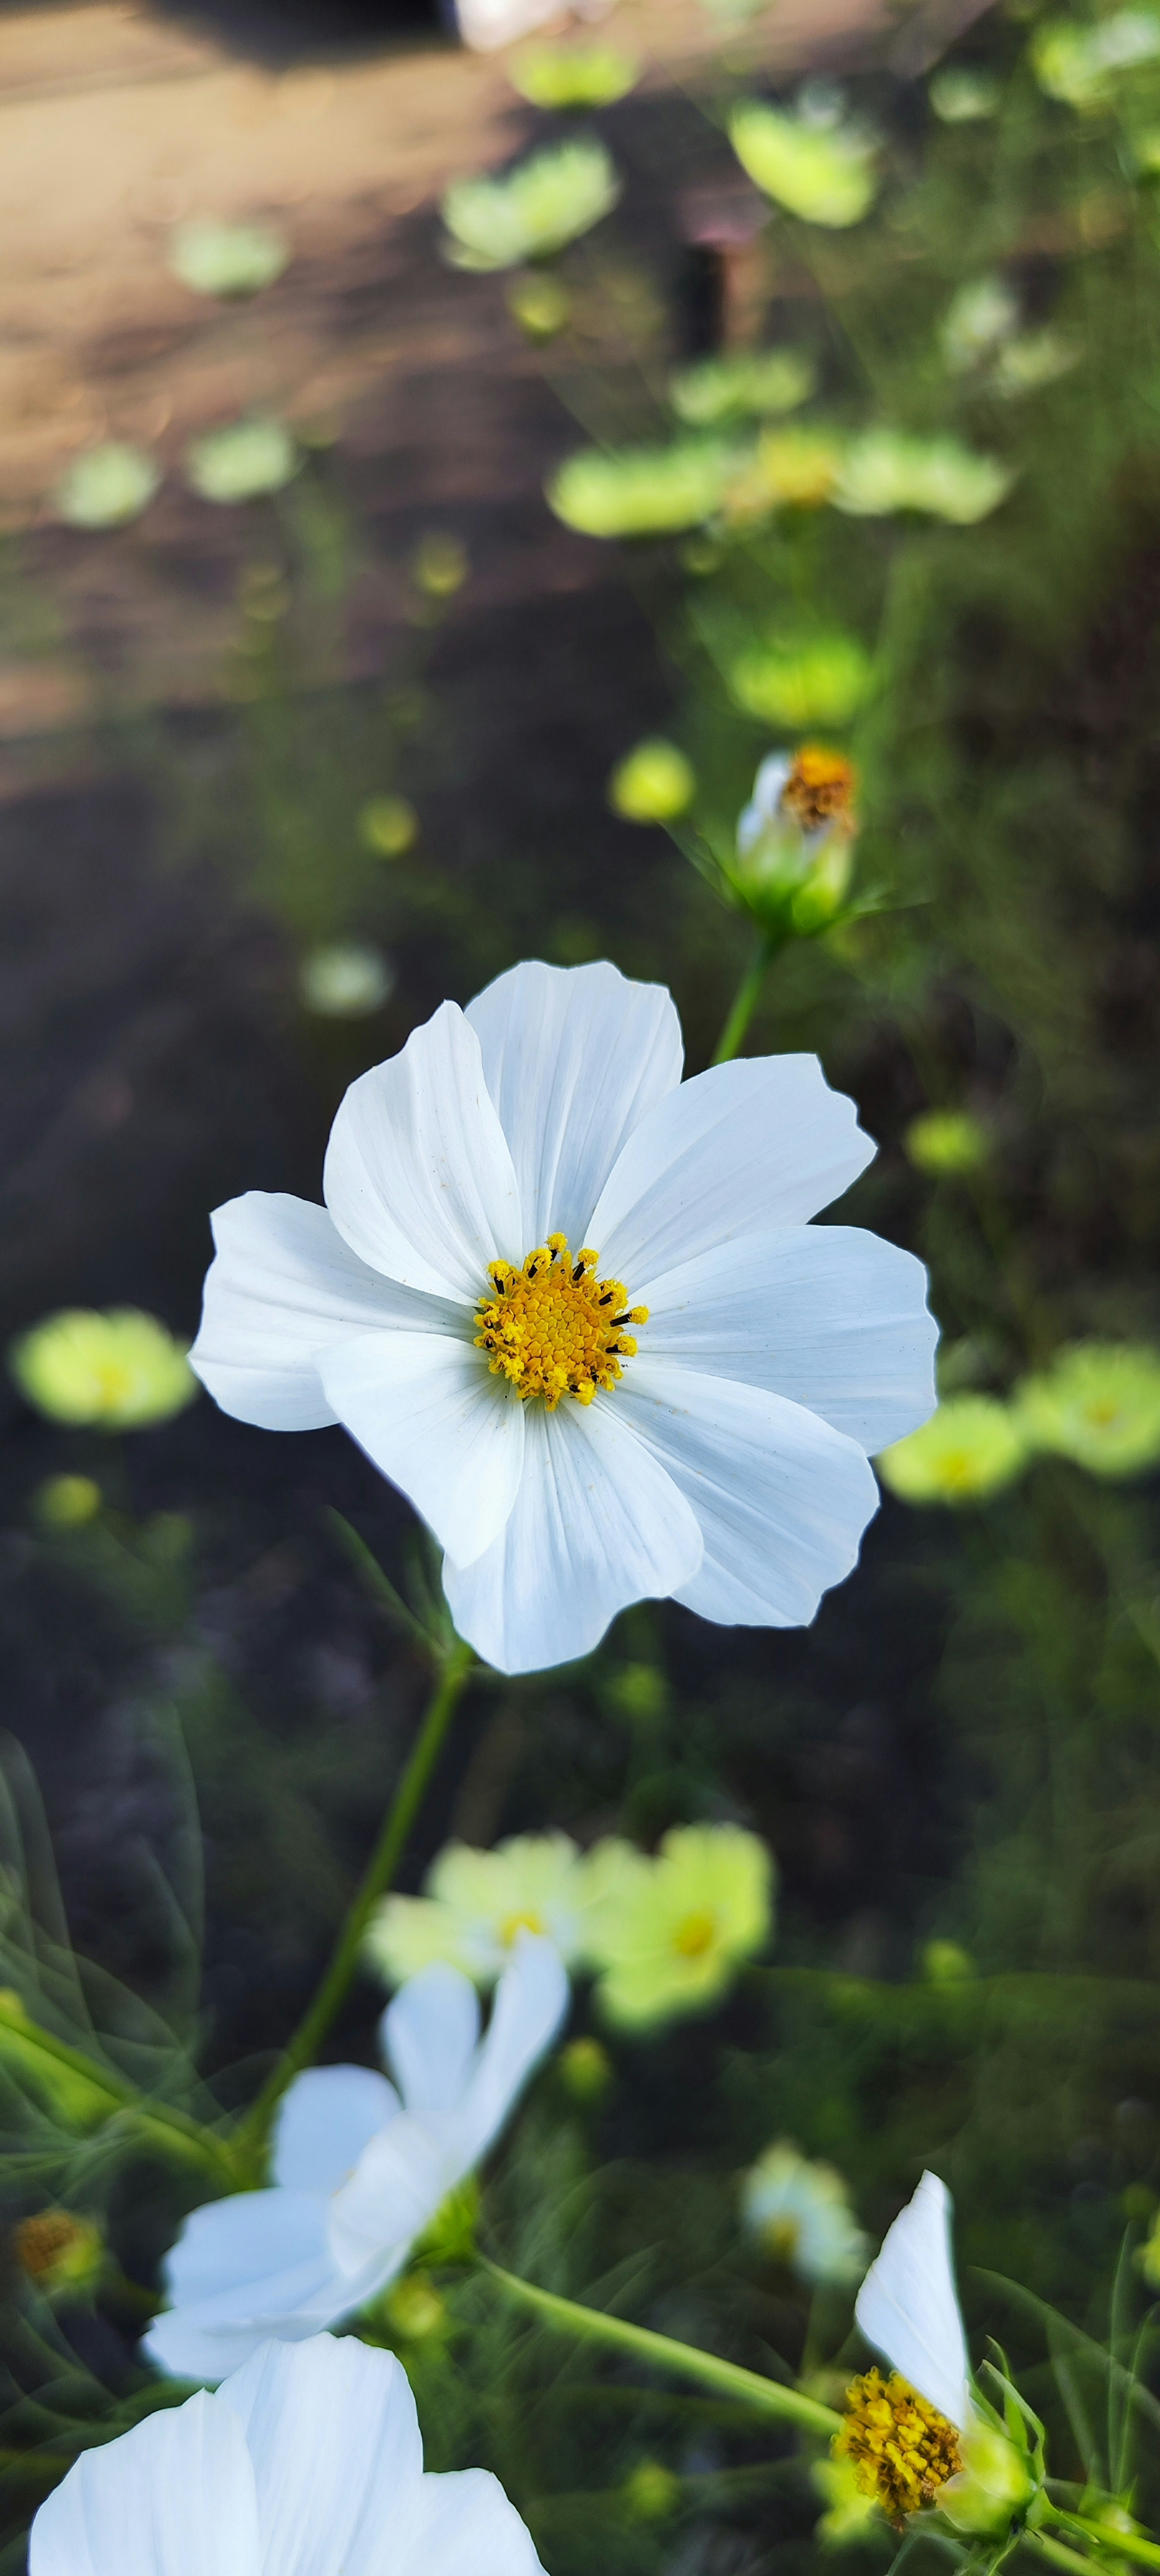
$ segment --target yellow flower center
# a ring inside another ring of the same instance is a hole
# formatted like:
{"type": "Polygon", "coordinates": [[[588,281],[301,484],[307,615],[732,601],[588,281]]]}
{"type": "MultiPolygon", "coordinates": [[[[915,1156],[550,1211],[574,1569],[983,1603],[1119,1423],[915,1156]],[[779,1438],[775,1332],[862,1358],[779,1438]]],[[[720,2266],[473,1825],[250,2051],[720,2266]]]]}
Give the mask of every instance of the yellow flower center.
{"type": "Polygon", "coordinates": [[[787,2213],[766,2222],[762,2230],[762,2237],[767,2250],[774,2260],[787,2265],[792,2262],[800,2242],[802,2231],[800,2221],[787,2213]]]}
{"type": "Polygon", "coordinates": [[[716,1918],[710,1910],[702,1908],[691,1911],[678,1922],[673,1935],[673,1947],[681,1958],[693,1959],[703,1956],[712,1944],[716,1929],[716,1918]]]}
{"type": "Polygon", "coordinates": [[[844,757],[819,745],[804,745],[796,755],[780,799],[781,806],[793,816],[804,832],[811,833],[828,823],[849,831],[853,826],[853,804],[856,774],[852,764],[844,757]]]}
{"type": "Polygon", "coordinates": [[[597,1252],[585,1247],[574,1257],[563,1234],[553,1234],[543,1246],[529,1253],[518,1271],[502,1260],[489,1265],[490,1290],[477,1303],[475,1346],[487,1352],[490,1372],[505,1375],[522,1400],[539,1398],[553,1411],[566,1393],[587,1406],[599,1389],[611,1389],[623,1373],[621,1361],[636,1354],[637,1344],[626,1326],[647,1322],[647,1307],[629,1307],[623,1283],[596,1276],[597,1252]]]}
{"type": "Polygon", "coordinates": [[[957,2429],[896,2372],[885,2382],[876,2368],[852,2381],[846,2393],[847,2415],[831,2446],[835,2456],[849,2458],[862,2493],[872,2496],[895,2527],[900,2529],[908,2516],[936,2501],[940,2487],[963,2466],[957,2429]]]}
{"type": "Polygon", "coordinates": [[[12,2240],[17,2257],[26,2274],[34,2280],[42,2278],[56,2270],[62,2258],[90,2240],[93,2231],[63,2209],[48,2209],[20,2220],[14,2228],[12,2240]]]}
{"type": "Polygon", "coordinates": [[[1121,1409],[1115,1399],[1090,1399],[1083,1409],[1086,1420],[1094,1429],[1106,1429],[1116,1422],[1121,1409]]]}
{"type": "Polygon", "coordinates": [[[525,1930],[537,1936],[543,1935],[545,1927],[541,1918],[534,1910],[512,1912],[500,1924],[500,1941],[504,1948],[512,1947],[521,1931],[525,1930]]]}

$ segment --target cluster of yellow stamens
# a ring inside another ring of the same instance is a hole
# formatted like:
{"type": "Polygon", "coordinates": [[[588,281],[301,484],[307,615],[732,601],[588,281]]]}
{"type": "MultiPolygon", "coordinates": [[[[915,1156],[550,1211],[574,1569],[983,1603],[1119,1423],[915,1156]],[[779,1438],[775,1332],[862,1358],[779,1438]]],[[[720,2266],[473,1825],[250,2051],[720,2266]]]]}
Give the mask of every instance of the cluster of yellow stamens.
{"type": "Polygon", "coordinates": [[[18,2221],[12,2231],[12,2245],[21,2266],[31,2279],[40,2280],[52,2275],[64,2261],[87,2248],[94,2235],[92,2224],[80,2221],[64,2209],[50,2208],[18,2221]]]}
{"type": "Polygon", "coordinates": [[[782,808],[791,815],[806,835],[829,825],[848,831],[853,830],[856,775],[852,762],[820,745],[803,745],[796,754],[779,801],[782,808]]]}
{"type": "Polygon", "coordinates": [[[597,1252],[585,1247],[574,1258],[563,1234],[552,1234],[545,1245],[527,1254],[520,1270],[501,1260],[489,1265],[490,1291],[478,1301],[476,1346],[489,1353],[489,1371],[506,1377],[522,1400],[539,1398],[553,1411],[566,1393],[587,1406],[599,1389],[611,1389],[623,1373],[621,1361],[636,1354],[637,1343],[626,1327],[647,1322],[648,1309],[628,1306],[624,1283],[596,1277],[597,1252]]]}
{"type": "Polygon", "coordinates": [[[835,2455],[849,2458],[862,2493],[873,2496],[895,2528],[901,2528],[910,2515],[936,2501],[940,2487],[963,2466],[957,2429],[896,2372],[885,2382],[876,2368],[853,2380],[846,2393],[846,2417],[832,2445],[835,2455]]]}

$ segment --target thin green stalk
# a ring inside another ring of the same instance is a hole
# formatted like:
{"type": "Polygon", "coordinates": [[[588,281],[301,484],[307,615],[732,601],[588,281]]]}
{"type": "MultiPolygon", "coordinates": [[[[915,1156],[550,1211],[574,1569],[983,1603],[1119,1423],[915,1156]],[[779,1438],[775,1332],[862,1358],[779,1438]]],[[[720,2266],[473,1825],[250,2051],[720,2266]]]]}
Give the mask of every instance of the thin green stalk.
{"type": "Polygon", "coordinates": [[[1092,2576],[1093,2561],[1051,2539],[1041,2531],[1025,2529],[1022,2535],[1024,2545],[1034,2549],[1052,2564],[1070,2572],[1068,2576],[1092,2576]]]}
{"type": "Polygon", "coordinates": [[[768,931],[762,934],[753,957],[740,982],[712,1060],[717,1065],[733,1060],[742,1046],[761,995],[769,969],[782,943],[776,932],[768,931]]]}
{"type": "Polygon", "coordinates": [[[827,2440],[840,2428],[841,2416],[799,2390],[765,2378],[723,2358],[539,2289],[484,2259],[483,2267],[507,2294],[567,2334],[604,2343],[661,2370],[699,2380],[713,2390],[739,2400],[759,2412],[794,2423],[827,2440]]]}
{"type": "Polygon", "coordinates": [[[1160,2547],[1137,2534],[1123,2533],[1112,2526],[1094,2521],[1087,2517],[1056,2508],[1048,2508],[1052,2524],[1095,2542],[1100,2548],[1117,2552],[1140,2563],[1160,2568],[1160,2547]]]}
{"type": "Polygon", "coordinates": [[[239,2158],[258,2161],[264,2152],[273,2113],[293,2078],[312,2062],[346,1994],[357,1967],[363,1939],[374,1905],[392,1882],[474,1662],[473,1649],[458,1640],[445,1657],[417,1737],[355,1897],[346,1913],[326,1970],[312,2000],[280,2060],[238,2132],[234,2149],[239,2158]]]}

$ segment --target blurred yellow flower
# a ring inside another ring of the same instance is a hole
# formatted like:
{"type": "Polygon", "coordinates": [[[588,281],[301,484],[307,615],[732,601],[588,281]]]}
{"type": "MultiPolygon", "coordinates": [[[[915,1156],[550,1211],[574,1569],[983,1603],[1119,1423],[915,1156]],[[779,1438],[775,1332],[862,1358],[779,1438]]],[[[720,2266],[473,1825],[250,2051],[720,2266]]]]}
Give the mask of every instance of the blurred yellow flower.
{"type": "Polygon", "coordinates": [[[11,1373],[27,1401],[52,1420],[113,1430],[142,1427],[170,1419],[189,1405],[199,1393],[198,1382],[188,1364],[185,1344],[175,1339],[157,1319],[138,1310],[126,1308],[102,1312],[67,1310],[51,1316],[9,1345],[8,1361],[11,1373]]]}
{"type": "Polygon", "coordinates": [[[459,179],[445,193],[441,210],[450,237],[446,255],[458,267],[486,271],[518,266],[529,260],[549,257],[592,228],[617,204],[621,185],[606,149],[595,137],[584,137],[541,151],[507,173],[459,179]]]}
{"type": "Polygon", "coordinates": [[[873,681],[873,664],[857,638],[837,632],[796,636],[791,631],[744,647],[727,665],[727,678],[733,696],[747,713],[790,732],[846,726],[869,696],[873,681]]]}
{"type": "Polygon", "coordinates": [[[99,444],[74,459],[56,488],[55,505],[59,516],[71,525],[88,530],[99,530],[124,524],[140,514],[156,494],[163,477],[151,453],[124,441],[99,444]]]}
{"type": "Polygon", "coordinates": [[[757,100],[736,107],[729,123],[729,138],[744,169],[760,190],[798,218],[830,228],[845,228],[861,220],[872,204],[877,185],[874,147],[866,138],[842,126],[812,124],[757,100]]]}
{"type": "Polygon", "coordinates": [[[543,45],[518,56],[506,66],[514,88],[533,104],[544,109],[595,108],[615,103],[634,87],[641,69],[636,58],[609,45],[543,45]]]}
{"type": "Polygon", "coordinates": [[[99,1515],[103,1504],[102,1488],[92,1479],[82,1475],[61,1474],[44,1480],[33,1497],[34,1514],[41,1527],[56,1534],[84,1526],[99,1515]]]}
{"type": "Polygon", "coordinates": [[[391,1895],[377,1909],[366,1935],[366,1956],[392,1984],[399,1984],[433,1961],[445,1961],[486,1986],[507,1966],[521,1930],[549,1938],[567,1966],[585,1954],[587,1928],[596,1893],[588,1862],[568,1835],[558,1832],[539,1836],[514,1836],[487,1851],[452,1842],[437,1856],[428,1873],[422,1898],[391,1895]]]}
{"type": "Polygon", "coordinates": [[[967,1111],[933,1109],[921,1113],[910,1122],[904,1133],[903,1142],[907,1157],[916,1169],[933,1177],[947,1177],[975,1171],[986,1162],[989,1151],[989,1137],[981,1122],[967,1111]]]}
{"type": "Polygon", "coordinates": [[[1093,1474],[1111,1479],[1139,1474],[1160,1463],[1160,1353],[1149,1346],[1080,1342],[1062,1351],[1048,1370],[1023,1382],[1014,1395],[1020,1427],[1031,1447],[1069,1457],[1093,1474]]]}
{"type": "Polygon", "coordinates": [[[762,1947],[771,1928],[773,1865],[767,1846],[754,1834],[733,1825],[701,1825],[670,1829],[652,1859],[628,1844],[609,1839],[589,1859],[596,1901],[588,1935],[588,1955],[600,1972],[596,1997],[609,2020],[626,2028],[653,2028],[674,2017],[707,2008],[725,1992],[738,1965],[762,1947]]]}
{"type": "Polygon", "coordinates": [[[11,2243],[18,2265],[43,2296],[74,2295],[94,2287],[104,2262],[104,2241],[99,2227],[92,2221],[55,2205],[23,2218],[13,2227],[11,2243]]]}
{"type": "Polygon", "coordinates": [[[1048,20],[1037,29],[1029,52],[1032,68],[1040,87],[1051,97],[1083,111],[1099,108],[1112,94],[1116,78],[1160,57],[1160,18],[1146,9],[1127,7],[1091,26],[1068,20],[1048,20]]]}
{"type": "Polygon", "coordinates": [[[710,357],[682,371],[670,382],[670,400],[679,418],[689,426],[701,428],[755,415],[788,412],[807,399],[814,389],[816,372],[812,359],[791,347],[710,357]]]}
{"type": "Polygon", "coordinates": [[[581,450],[565,461],[547,487],[547,500],[556,516],[579,532],[601,538],[665,535],[695,527],[714,513],[720,504],[732,453],[714,441],[686,441],[661,449],[581,450]]]}
{"type": "Polygon", "coordinates": [[[962,1506],[987,1499],[1012,1484],[1026,1465],[1030,1448],[1014,1412],[994,1396],[966,1393],[949,1397],[919,1429],[880,1453],[874,1463],[881,1479],[891,1492],[908,1503],[962,1506]]]}
{"type": "Polygon", "coordinates": [[[613,770],[608,784],[608,801],[613,810],[628,820],[640,823],[662,823],[675,818],[687,809],[696,791],[695,773],[685,754],[676,746],[660,737],[641,741],[613,770]]]}
{"type": "Polygon", "coordinates": [[[832,496],[836,507],[853,516],[886,516],[906,509],[943,519],[952,524],[973,525],[991,513],[1009,494],[1015,479],[1014,472],[992,457],[969,450],[951,438],[922,439],[880,425],[867,430],[849,445],[832,496]]]}
{"type": "Polygon", "coordinates": [[[552,273],[534,273],[514,278],[507,291],[507,306],[514,320],[531,340],[544,340],[554,337],[568,324],[571,314],[571,297],[552,273]]]}
{"type": "Polygon", "coordinates": [[[829,500],[835,488],[843,461],[843,445],[833,432],[803,427],[764,431],[753,449],[727,476],[722,499],[723,517],[731,524],[757,519],[777,508],[817,508],[829,500]]]}
{"type": "Polygon", "coordinates": [[[185,452],[188,483],[199,496],[220,506],[235,506],[284,488],[295,476],[300,461],[293,437],[279,420],[256,417],[237,421],[193,440],[185,452]]]}

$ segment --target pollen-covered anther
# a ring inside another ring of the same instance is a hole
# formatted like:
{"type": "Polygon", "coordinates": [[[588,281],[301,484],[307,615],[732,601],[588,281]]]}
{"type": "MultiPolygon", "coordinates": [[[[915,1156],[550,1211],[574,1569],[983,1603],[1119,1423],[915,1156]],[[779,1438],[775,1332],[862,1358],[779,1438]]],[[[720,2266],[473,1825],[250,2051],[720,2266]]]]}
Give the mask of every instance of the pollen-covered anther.
{"type": "Polygon", "coordinates": [[[828,826],[851,833],[855,826],[854,803],[856,773],[853,765],[847,758],[820,745],[804,745],[796,754],[779,801],[783,810],[808,834],[828,826]]]}
{"type": "Polygon", "coordinates": [[[490,1372],[507,1378],[522,1400],[539,1398],[553,1411],[566,1394],[587,1406],[599,1389],[610,1390],[623,1374],[621,1362],[637,1353],[637,1342],[627,1327],[647,1322],[648,1309],[630,1305],[624,1283],[597,1277],[598,1254],[587,1246],[574,1256],[563,1234],[552,1234],[544,1245],[528,1253],[519,1269],[501,1260],[489,1265],[490,1289],[477,1304],[475,1345],[487,1353],[490,1372]]]}
{"type": "Polygon", "coordinates": [[[846,2415],[832,2446],[835,2456],[849,2458],[862,2493],[873,2497],[894,2526],[901,2529],[910,2515],[937,2502],[939,2490],[963,2465],[957,2428],[895,2372],[886,2381],[876,2368],[852,2381],[846,2393],[846,2415]]]}

